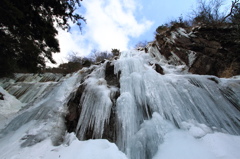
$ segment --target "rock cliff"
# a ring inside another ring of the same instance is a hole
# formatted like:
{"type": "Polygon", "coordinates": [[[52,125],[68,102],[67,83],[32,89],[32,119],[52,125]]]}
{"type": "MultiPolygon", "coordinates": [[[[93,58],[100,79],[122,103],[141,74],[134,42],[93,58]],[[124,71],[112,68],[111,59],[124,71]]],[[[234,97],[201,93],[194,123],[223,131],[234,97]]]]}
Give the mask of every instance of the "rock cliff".
{"type": "Polygon", "coordinates": [[[239,51],[240,45],[240,41],[236,37],[237,28],[225,26],[214,26],[183,27],[172,26],[172,27],[157,32],[155,39],[151,45],[157,48],[161,55],[162,55],[172,64],[179,65],[186,64],[188,67],[188,71],[194,74],[207,75],[214,75],[220,77],[229,77],[240,74],[240,55],[239,51]]]}

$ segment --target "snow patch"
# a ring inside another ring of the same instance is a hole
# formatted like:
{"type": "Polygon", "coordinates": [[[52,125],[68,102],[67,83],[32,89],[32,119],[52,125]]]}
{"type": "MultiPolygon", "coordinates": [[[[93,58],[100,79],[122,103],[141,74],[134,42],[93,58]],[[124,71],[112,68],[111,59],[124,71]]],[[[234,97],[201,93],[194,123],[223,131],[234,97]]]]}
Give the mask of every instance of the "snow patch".
{"type": "Polygon", "coordinates": [[[194,51],[190,51],[188,54],[189,67],[191,67],[196,58],[196,53],[194,51]]]}
{"type": "Polygon", "coordinates": [[[4,100],[0,100],[0,115],[6,115],[18,112],[24,104],[20,102],[20,101],[10,94],[0,86],[0,91],[3,95],[4,100]]]}

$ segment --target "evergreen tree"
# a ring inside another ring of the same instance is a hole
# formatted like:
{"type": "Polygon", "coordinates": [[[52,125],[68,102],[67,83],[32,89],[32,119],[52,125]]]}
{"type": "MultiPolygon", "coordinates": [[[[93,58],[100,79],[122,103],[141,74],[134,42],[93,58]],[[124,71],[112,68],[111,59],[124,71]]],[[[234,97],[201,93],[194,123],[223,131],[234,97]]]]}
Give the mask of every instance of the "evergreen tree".
{"type": "Polygon", "coordinates": [[[4,76],[13,72],[19,71],[32,72],[36,72],[43,67],[45,67],[45,61],[49,59],[52,63],[56,63],[55,62],[52,57],[52,53],[56,53],[60,51],[58,40],[56,39],[57,31],[54,24],[63,29],[70,29],[69,20],[81,27],[81,20],[86,20],[81,16],[74,12],[80,5],[80,0],[0,0],[0,76],[4,76]]]}

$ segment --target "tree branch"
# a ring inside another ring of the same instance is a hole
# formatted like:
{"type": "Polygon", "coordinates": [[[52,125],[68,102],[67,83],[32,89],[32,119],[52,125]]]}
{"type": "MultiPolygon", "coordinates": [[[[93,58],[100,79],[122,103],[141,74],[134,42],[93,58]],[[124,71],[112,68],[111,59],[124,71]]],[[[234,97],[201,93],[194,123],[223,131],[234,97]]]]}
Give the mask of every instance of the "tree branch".
{"type": "Polygon", "coordinates": [[[222,19],[221,23],[223,23],[228,17],[232,15],[234,8],[239,1],[240,0],[236,0],[232,1],[232,3],[231,8],[229,13],[230,14],[228,14],[222,19]]]}

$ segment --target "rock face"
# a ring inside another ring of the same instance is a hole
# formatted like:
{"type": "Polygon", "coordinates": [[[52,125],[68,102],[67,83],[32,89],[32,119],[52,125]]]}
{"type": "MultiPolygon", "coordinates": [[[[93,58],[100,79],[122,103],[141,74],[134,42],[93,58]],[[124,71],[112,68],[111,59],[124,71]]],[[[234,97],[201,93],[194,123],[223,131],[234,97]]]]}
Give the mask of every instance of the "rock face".
{"type": "Polygon", "coordinates": [[[236,40],[235,35],[236,29],[231,27],[211,27],[201,26],[203,27],[187,28],[172,27],[165,31],[161,33],[156,35],[156,39],[153,43],[158,46],[159,52],[169,60],[173,65],[173,63],[181,65],[182,64],[186,64],[189,68],[189,72],[195,74],[206,75],[214,75],[220,77],[229,77],[240,74],[240,53],[239,55],[240,42],[236,40]]]}
{"type": "Polygon", "coordinates": [[[71,99],[69,100],[67,106],[68,104],[68,113],[65,118],[67,130],[69,132],[74,132],[76,128],[81,110],[79,106],[80,101],[82,94],[84,90],[84,85],[80,85],[76,92],[75,92],[71,95],[71,99]]]}

